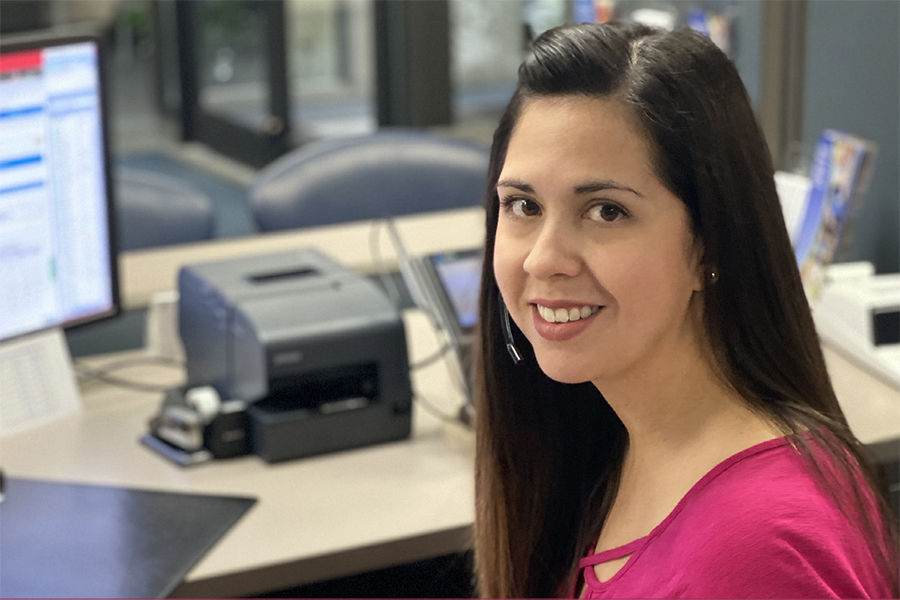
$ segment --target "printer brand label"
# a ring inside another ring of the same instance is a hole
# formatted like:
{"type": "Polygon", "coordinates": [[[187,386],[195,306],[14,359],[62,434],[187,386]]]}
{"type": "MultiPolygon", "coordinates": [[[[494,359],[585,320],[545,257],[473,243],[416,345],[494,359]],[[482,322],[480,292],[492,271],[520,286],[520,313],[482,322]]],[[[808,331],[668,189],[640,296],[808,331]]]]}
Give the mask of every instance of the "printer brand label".
{"type": "Polygon", "coordinates": [[[303,361],[304,357],[302,352],[298,350],[291,350],[293,351],[279,352],[272,355],[272,365],[276,367],[300,364],[303,361]]]}

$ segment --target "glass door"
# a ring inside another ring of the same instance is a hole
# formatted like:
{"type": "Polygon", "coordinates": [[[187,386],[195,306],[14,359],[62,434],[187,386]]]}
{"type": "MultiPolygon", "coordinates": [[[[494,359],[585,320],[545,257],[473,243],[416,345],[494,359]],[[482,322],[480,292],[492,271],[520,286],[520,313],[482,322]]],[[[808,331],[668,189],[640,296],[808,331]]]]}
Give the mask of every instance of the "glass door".
{"type": "Polygon", "coordinates": [[[287,0],[286,7],[288,66],[292,121],[294,125],[293,141],[297,146],[316,139],[361,135],[374,132],[377,128],[375,97],[375,55],[374,0],[287,0]]]}
{"type": "Polygon", "coordinates": [[[285,4],[283,0],[217,0],[189,1],[177,3],[181,70],[183,138],[200,141],[217,151],[256,167],[264,166],[289,150],[290,122],[288,112],[288,90],[285,55],[285,4]]]}

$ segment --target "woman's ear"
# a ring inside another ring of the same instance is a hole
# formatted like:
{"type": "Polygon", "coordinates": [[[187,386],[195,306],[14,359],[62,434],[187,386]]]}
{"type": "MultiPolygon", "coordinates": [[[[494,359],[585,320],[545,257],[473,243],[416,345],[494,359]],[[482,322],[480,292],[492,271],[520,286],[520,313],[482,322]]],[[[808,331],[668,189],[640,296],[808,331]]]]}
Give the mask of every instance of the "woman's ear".
{"type": "Polygon", "coordinates": [[[695,292],[702,292],[710,281],[709,275],[710,269],[705,260],[705,253],[702,241],[697,237],[695,237],[690,251],[690,257],[691,269],[693,274],[692,289],[695,292]]]}

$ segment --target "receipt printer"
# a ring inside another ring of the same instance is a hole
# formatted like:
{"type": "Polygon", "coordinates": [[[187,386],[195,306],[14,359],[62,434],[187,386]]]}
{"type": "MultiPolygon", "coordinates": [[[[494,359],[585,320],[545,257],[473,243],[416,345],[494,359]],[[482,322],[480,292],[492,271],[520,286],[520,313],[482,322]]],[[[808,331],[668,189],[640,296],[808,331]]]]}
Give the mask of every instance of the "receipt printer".
{"type": "Polygon", "coordinates": [[[826,282],[820,297],[812,306],[817,331],[822,339],[847,356],[895,385],[900,387],[900,274],[875,274],[874,265],[865,262],[831,264],[826,269],[826,282]]]}
{"type": "Polygon", "coordinates": [[[404,325],[400,313],[376,284],[316,251],[306,249],[186,266],[179,273],[179,327],[187,362],[188,386],[213,386],[223,399],[246,402],[251,451],[272,462],[405,438],[410,435],[412,399],[404,325]]]}

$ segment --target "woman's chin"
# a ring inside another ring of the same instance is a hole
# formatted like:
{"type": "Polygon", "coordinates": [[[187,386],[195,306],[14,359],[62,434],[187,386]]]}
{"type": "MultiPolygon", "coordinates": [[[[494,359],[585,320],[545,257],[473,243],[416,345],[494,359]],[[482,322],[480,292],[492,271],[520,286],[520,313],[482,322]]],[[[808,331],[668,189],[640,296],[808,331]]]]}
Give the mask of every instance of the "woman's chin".
{"type": "Polygon", "coordinates": [[[592,380],[594,376],[588,373],[584,365],[575,365],[568,361],[561,361],[538,357],[537,362],[543,373],[555,381],[566,384],[575,384],[584,383],[592,380]]]}

